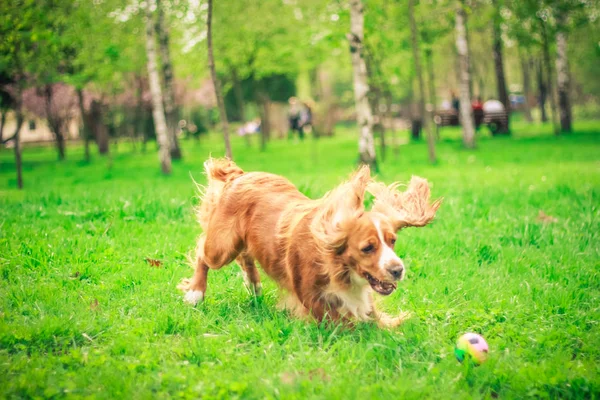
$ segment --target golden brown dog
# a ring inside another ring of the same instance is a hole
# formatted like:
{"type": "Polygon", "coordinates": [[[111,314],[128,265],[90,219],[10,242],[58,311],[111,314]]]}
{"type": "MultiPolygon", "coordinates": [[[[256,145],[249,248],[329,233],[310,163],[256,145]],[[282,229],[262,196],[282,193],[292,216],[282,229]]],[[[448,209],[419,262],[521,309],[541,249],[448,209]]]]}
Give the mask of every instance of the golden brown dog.
{"type": "Polygon", "coordinates": [[[204,232],[198,240],[194,276],[183,281],[178,287],[185,292],[185,301],[194,304],[203,300],[206,291],[208,270],[219,269],[235,260],[241,266],[247,286],[258,296],[261,292],[261,285],[255,259],[265,271],[287,294],[285,305],[296,315],[351,323],[355,321],[375,321],[382,326],[396,326],[405,319],[406,313],[393,318],[375,310],[371,293],[390,295],[396,288],[396,282],[404,278],[405,266],[393,250],[397,231],[408,226],[423,226],[432,221],[442,201],[429,202],[430,190],[426,180],[414,176],[404,194],[397,191],[398,184],[387,186],[371,180],[369,168],[364,166],[354,173],[350,179],[320,199],[313,200],[300,193],[292,183],[280,176],[262,172],[245,173],[232,161],[225,159],[209,159],[205,164],[208,183],[201,194],[202,202],[198,210],[198,220],[204,232]],[[365,211],[363,203],[366,190],[374,195],[372,211],[365,211]]]}

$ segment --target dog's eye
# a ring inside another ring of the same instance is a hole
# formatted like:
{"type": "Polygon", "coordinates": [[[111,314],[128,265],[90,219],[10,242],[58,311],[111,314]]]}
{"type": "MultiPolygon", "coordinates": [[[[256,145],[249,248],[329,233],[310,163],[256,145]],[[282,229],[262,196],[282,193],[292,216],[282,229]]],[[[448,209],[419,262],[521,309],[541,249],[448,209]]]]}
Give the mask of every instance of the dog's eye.
{"type": "Polygon", "coordinates": [[[374,246],[373,245],[369,245],[360,250],[365,253],[369,253],[373,251],[374,250],[374,246]]]}
{"type": "Polygon", "coordinates": [[[395,245],[396,241],[396,239],[394,238],[391,239],[391,244],[394,245],[395,245]]]}

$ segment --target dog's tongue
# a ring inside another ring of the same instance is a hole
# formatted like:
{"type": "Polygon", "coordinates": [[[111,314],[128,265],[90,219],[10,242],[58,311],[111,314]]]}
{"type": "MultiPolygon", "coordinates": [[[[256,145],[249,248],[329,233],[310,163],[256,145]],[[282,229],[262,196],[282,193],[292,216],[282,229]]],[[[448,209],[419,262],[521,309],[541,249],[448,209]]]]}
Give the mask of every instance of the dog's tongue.
{"type": "Polygon", "coordinates": [[[382,282],[378,282],[374,285],[372,285],[372,288],[377,292],[382,295],[388,295],[392,293],[396,288],[396,285],[392,283],[382,282]]]}

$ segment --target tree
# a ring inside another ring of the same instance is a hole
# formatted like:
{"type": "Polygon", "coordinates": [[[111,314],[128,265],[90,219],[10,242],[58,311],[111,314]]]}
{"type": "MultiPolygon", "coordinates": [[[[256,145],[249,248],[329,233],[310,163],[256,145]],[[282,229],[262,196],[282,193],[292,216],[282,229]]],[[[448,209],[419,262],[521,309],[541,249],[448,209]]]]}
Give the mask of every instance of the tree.
{"type": "Polygon", "coordinates": [[[473,116],[471,104],[470,88],[469,53],[467,38],[467,31],[466,22],[467,18],[463,0],[459,0],[458,6],[456,12],[456,44],[459,60],[459,80],[460,120],[463,132],[463,143],[466,148],[475,148],[475,137],[473,116]]]}
{"type": "Polygon", "coordinates": [[[536,73],[539,93],[538,97],[540,112],[540,122],[544,123],[548,121],[546,109],[547,91],[544,67],[543,64],[543,60],[539,59],[536,63],[536,73]]]}
{"type": "Polygon", "coordinates": [[[425,129],[427,133],[428,151],[429,160],[432,164],[436,162],[435,145],[433,134],[431,128],[430,119],[426,114],[425,100],[426,94],[421,64],[420,51],[418,35],[414,12],[414,0],[409,0],[408,6],[408,10],[410,22],[411,38],[414,65],[419,87],[419,109],[422,125],[425,129]]]}
{"type": "Polygon", "coordinates": [[[350,32],[348,36],[353,69],[353,76],[354,94],[357,117],[357,121],[360,132],[359,141],[359,152],[360,162],[370,166],[377,170],[376,156],[373,135],[373,119],[368,99],[369,87],[367,79],[367,71],[364,56],[364,8],[361,0],[350,0],[350,11],[351,21],[350,32]]]}
{"type": "Polygon", "coordinates": [[[35,23],[35,12],[23,13],[20,5],[13,2],[0,2],[0,26],[2,37],[0,41],[0,91],[2,95],[3,115],[8,111],[8,106],[14,111],[16,118],[16,125],[14,133],[6,139],[2,138],[1,145],[13,140],[17,183],[17,188],[23,189],[22,160],[20,137],[20,132],[24,121],[23,106],[23,90],[29,82],[27,68],[34,59],[35,42],[32,36],[38,33],[35,23]]]}
{"type": "Polygon", "coordinates": [[[560,123],[561,131],[569,134],[572,130],[572,113],[569,93],[570,85],[570,80],[567,49],[567,33],[565,28],[566,22],[566,18],[565,13],[559,11],[559,15],[557,20],[558,30],[556,34],[557,55],[556,60],[557,79],[558,101],[560,117],[560,123]]]}
{"type": "Polygon", "coordinates": [[[226,158],[233,159],[229,137],[229,132],[228,121],[219,81],[216,72],[214,60],[212,40],[212,0],[208,0],[207,31],[207,42],[209,66],[218,106],[223,132],[224,142],[225,144],[226,158]]]}
{"type": "Polygon", "coordinates": [[[162,73],[164,84],[164,105],[168,131],[169,143],[169,147],[171,158],[177,160],[182,158],[177,136],[178,111],[175,105],[174,99],[173,80],[173,70],[170,53],[169,42],[169,32],[167,24],[165,22],[164,9],[164,4],[161,0],[157,0],[157,14],[156,31],[158,36],[162,65],[162,73]]]}
{"type": "Polygon", "coordinates": [[[91,158],[90,151],[90,129],[89,116],[85,109],[85,104],[83,91],[80,87],[76,89],[77,94],[79,111],[80,111],[81,121],[81,130],[80,128],[81,135],[84,139],[84,157],[86,162],[89,162],[91,158]]]}
{"type": "Polygon", "coordinates": [[[156,7],[156,3],[150,0],[146,6],[146,42],[147,64],[150,88],[152,98],[153,112],[153,116],[159,148],[159,157],[161,165],[161,169],[164,174],[171,174],[171,159],[168,135],[163,104],[163,99],[157,67],[157,57],[155,45],[154,28],[152,21],[152,15],[153,11],[156,7]]]}
{"type": "Polygon", "coordinates": [[[558,118],[557,113],[556,101],[553,82],[553,71],[550,53],[550,47],[548,29],[547,23],[540,16],[538,20],[541,28],[542,38],[543,64],[545,67],[545,75],[546,79],[545,84],[550,103],[552,125],[553,125],[554,132],[557,136],[560,132],[560,130],[557,119],[558,118]]]}
{"type": "Polygon", "coordinates": [[[522,79],[524,102],[524,116],[527,122],[533,122],[531,111],[530,101],[531,91],[531,84],[530,73],[532,62],[531,56],[527,55],[528,56],[523,55],[523,51],[519,47],[519,57],[521,64],[522,79]]]}
{"type": "MultiPolygon", "coordinates": [[[[501,17],[502,5],[498,0],[493,0],[492,3],[495,9],[493,19],[493,54],[497,87],[498,100],[503,104],[509,119],[510,115],[510,103],[506,83],[503,58],[503,46],[501,26],[502,26],[502,15],[501,17]]],[[[505,126],[507,131],[509,130],[509,123],[505,126]]]]}

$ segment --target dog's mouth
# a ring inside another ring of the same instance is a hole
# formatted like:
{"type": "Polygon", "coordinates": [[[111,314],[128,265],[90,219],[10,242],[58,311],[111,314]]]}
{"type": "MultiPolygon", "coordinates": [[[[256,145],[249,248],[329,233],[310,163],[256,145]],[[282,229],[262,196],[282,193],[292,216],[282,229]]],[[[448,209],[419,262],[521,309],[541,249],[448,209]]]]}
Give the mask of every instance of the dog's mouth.
{"type": "Polygon", "coordinates": [[[392,293],[396,289],[397,285],[394,283],[381,281],[375,278],[369,273],[365,272],[364,276],[369,283],[373,290],[382,295],[386,296],[392,293]]]}

